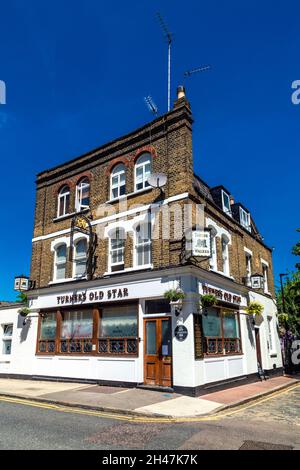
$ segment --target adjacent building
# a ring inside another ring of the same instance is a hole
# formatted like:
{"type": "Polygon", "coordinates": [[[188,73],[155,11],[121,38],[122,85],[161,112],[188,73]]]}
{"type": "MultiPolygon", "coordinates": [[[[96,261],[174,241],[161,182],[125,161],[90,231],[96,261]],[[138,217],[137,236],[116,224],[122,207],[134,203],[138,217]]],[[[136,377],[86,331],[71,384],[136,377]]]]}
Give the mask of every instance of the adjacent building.
{"type": "MultiPolygon", "coordinates": [[[[209,187],[194,171],[192,140],[192,113],[184,90],[181,86],[172,110],[148,124],[120,138],[38,175],[36,183],[36,201],[29,296],[31,312],[25,321],[26,365],[18,366],[18,348],[25,345],[18,341],[10,373],[24,375],[129,386],[168,387],[178,392],[196,396],[210,388],[230,382],[257,379],[258,364],[269,373],[282,373],[282,363],[278,336],[271,249],[264,242],[255,224],[253,216],[244,204],[234,200],[229,189],[223,186],[209,187]],[[246,314],[246,308],[253,299],[264,305],[263,320],[260,324],[246,314]],[[184,291],[183,305],[170,305],[163,295],[170,289],[184,291]],[[213,294],[219,302],[205,308],[200,303],[202,295],[213,294]],[[202,236],[207,233],[209,238],[193,237],[196,232],[202,236]],[[264,281],[255,285],[253,275],[264,281]],[[209,239],[207,257],[203,245],[209,239]],[[195,239],[200,251],[195,251],[195,239]]],[[[3,314],[0,307],[0,325],[3,314]]]]}

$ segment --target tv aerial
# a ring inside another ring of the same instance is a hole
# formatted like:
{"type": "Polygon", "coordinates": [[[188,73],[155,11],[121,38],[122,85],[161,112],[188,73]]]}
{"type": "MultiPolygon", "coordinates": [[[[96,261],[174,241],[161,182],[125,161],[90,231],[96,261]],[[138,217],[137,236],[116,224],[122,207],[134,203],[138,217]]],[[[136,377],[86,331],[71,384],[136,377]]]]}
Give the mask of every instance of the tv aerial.
{"type": "Polygon", "coordinates": [[[158,11],[156,15],[157,17],[163,32],[168,44],[168,113],[170,110],[170,97],[171,91],[170,93],[171,87],[171,51],[172,35],[168,29],[160,13],[158,11]]]}
{"type": "Polygon", "coordinates": [[[212,68],[211,67],[210,65],[205,65],[207,66],[203,66],[193,69],[189,70],[184,72],[184,79],[185,79],[197,73],[200,73],[208,71],[212,68]]]}
{"type": "Polygon", "coordinates": [[[158,112],[158,108],[154,102],[151,96],[149,95],[146,97],[144,97],[144,100],[149,110],[153,115],[157,116],[158,112]]]}

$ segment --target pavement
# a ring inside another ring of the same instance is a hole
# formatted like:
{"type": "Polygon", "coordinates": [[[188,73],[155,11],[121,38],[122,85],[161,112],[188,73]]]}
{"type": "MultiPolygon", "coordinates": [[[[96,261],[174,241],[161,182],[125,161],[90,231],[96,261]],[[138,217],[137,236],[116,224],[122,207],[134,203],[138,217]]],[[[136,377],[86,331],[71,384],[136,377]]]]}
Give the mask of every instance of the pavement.
{"type": "Polygon", "coordinates": [[[177,394],[139,388],[124,388],[75,383],[30,380],[8,379],[0,379],[0,396],[14,397],[41,402],[101,411],[124,415],[148,417],[182,418],[207,416],[225,409],[236,407],[242,404],[290,387],[300,382],[300,377],[280,376],[260,382],[237,386],[216,392],[210,393],[197,398],[189,397],[177,394]]]}

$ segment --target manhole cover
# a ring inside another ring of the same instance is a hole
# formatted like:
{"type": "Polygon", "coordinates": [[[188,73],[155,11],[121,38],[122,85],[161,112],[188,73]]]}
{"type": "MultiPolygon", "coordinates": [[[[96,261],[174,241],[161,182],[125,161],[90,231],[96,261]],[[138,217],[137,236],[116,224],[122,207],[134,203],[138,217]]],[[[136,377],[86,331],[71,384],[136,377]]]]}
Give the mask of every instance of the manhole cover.
{"type": "Polygon", "coordinates": [[[246,440],[240,448],[239,450],[292,450],[294,446],[290,446],[273,443],[256,441],[246,440]]]}

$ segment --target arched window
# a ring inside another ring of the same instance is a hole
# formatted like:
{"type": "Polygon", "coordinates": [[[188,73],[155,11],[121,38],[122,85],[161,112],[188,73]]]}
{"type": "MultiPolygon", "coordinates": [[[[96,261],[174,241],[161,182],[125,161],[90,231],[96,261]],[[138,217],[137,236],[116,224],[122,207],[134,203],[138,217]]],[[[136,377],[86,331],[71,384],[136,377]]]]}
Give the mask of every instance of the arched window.
{"type": "Polygon", "coordinates": [[[56,247],[55,252],[55,259],[54,276],[54,280],[58,280],[65,279],[66,275],[67,252],[67,249],[66,244],[61,244],[56,247]]]}
{"type": "Polygon", "coordinates": [[[152,247],[151,234],[151,224],[147,222],[139,224],[136,228],[136,232],[135,253],[135,265],[139,266],[151,265],[152,252],[151,245],[152,247]]]}
{"type": "Polygon", "coordinates": [[[228,276],[230,275],[229,258],[229,250],[228,248],[229,240],[226,235],[222,235],[221,239],[222,255],[222,259],[223,273],[228,276]]]}
{"type": "Polygon", "coordinates": [[[87,177],[83,177],[78,183],[76,189],[76,211],[79,212],[90,207],[90,185],[89,180],[87,177]]]}
{"type": "Polygon", "coordinates": [[[137,160],[135,166],[135,191],[140,190],[145,188],[149,186],[149,184],[147,180],[150,175],[152,171],[152,158],[150,153],[143,153],[137,160]]]}
{"type": "Polygon", "coordinates": [[[69,186],[65,185],[60,190],[58,196],[58,204],[57,217],[61,217],[65,215],[69,214],[70,206],[70,191],[69,186]]]}
{"type": "Polygon", "coordinates": [[[116,228],[111,234],[110,239],[110,263],[109,263],[111,271],[116,271],[125,269],[124,268],[125,243],[126,235],[124,229],[120,228],[116,228]]]}
{"type": "Polygon", "coordinates": [[[119,197],[125,194],[126,190],[126,182],[125,169],[125,165],[121,163],[116,165],[113,169],[111,173],[111,199],[114,199],[119,197]]]}
{"type": "Polygon", "coordinates": [[[78,278],[80,278],[86,276],[87,272],[87,264],[88,256],[87,252],[88,250],[88,246],[87,239],[83,238],[76,242],[74,248],[74,273],[73,277],[78,278]]]}

